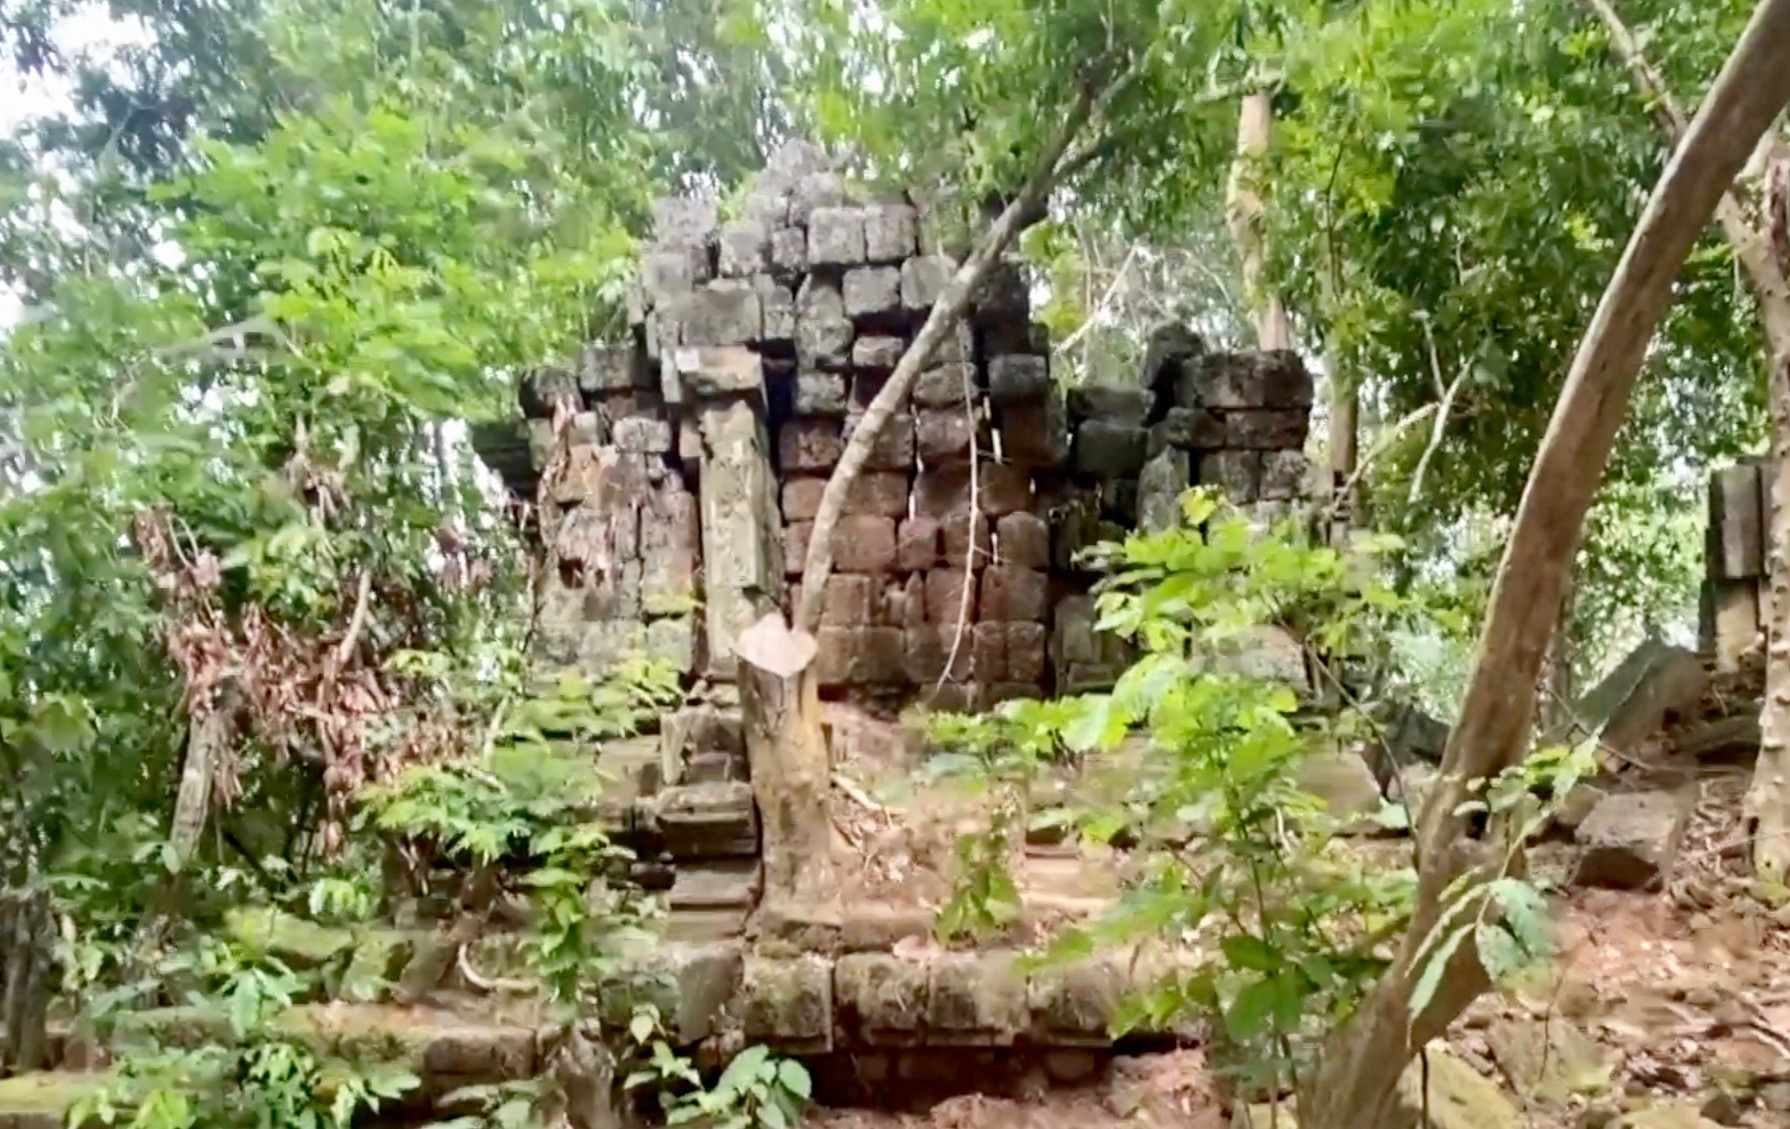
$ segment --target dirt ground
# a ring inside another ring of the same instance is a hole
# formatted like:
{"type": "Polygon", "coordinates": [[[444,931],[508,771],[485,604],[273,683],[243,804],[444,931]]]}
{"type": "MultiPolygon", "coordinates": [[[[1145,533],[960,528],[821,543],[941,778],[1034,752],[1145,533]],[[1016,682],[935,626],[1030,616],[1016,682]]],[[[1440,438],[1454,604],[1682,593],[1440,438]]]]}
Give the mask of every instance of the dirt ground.
{"type": "MultiPolygon", "coordinates": [[[[1730,764],[1705,766],[1698,775],[1699,800],[1669,882],[1660,891],[1565,890],[1558,900],[1558,954],[1551,966],[1515,991],[1482,999],[1456,1024],[1447,1041],[1456,1054],[1496,1083],[1520,1106],[1524,1129],[1598,1129],[1637,1109],[1673,1110],[1672,1129],[1722,1125],[1761,1129],[1790,1129],[1790,910],[1765,907],[1749,895],[1741,810],[1747,772],[1730,764]],[[1555,1044],[1583,1059],[1569,1085],[1549,1087],[1521,1075],[1504,1034],[1517,1027],[1545,1030],[1542,1073],[1555,1044]]],[[[949,891],[950,843],[976,822],[978,807],[952,786],[913,783],[914,742],[897,719],[841,711],[835,728],[851,735],[843,771],[861,794],[844,800],[837,824],[866,861],[874,896],[911,899],[918,906],[936,905],[949,891]]],[[[1212,1129],[1229,1123],[1203,1053],[1196,1049],[1119,1059],[1096,1083],[1021,1100],[971,1094],[945,1100],[923,1115],[840,1109],[815,1110],[807,1122],[817,1129],[1086,1129],[1143,1124],[1212,1129]]],[[[1116,891],[1125,860],[1035,852],[1027,861],[1027,903],[1075,916],[1098,909],[1116,891]]],[[[1532,864],[1539,875],[1564,877],[1571,865],[1569,844],[1539,845],[1532,864]]]]}

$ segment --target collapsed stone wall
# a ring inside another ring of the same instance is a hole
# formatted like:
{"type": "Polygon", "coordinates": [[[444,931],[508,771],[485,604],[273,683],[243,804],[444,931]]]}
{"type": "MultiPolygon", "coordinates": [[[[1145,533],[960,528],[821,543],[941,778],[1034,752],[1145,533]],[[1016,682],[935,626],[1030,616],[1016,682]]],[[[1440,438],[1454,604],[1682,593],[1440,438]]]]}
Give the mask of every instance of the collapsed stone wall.
{"type": "MultiPolygon", "coordinates": [[[[938,213],[907,198],[857,195],[805,145],[778,154],[736,216],[724,217],[711,200],[660,201],[631,296],[626,339],[587,347],[575,364],[533,372],[521,387],[526,438],[483,433],[479,449],[518,491],[537,497],[545,569],[535,638],[541,662],[599,676],[634,653],[669,660],[692,686],[692,705],[665,721],[656,747],[633,747],[618,766],[650,835],[677,866],[672,905],[745,904],[757,839],[734,687],[738,635],[771,606],[790,606],[823,488],[855,429],[958,267],[938,213]]],[[[1179,326],[1154,334],[1137,385],[1061,387],[1046,331],[1031,319],[1029,286],[1019,265],[998,265],[881,434],[838,524],[816,658],[824,694],[967,709],[1111,684],[1127,658],[1120,641],[1100,634],[1080,550],[1132,530],[1173,524],[1181,492],[1203,482],[1252,507],[1284,506],[1302,493],[1312,381],[1295,353],[1216,353],[1179,326]]]]}

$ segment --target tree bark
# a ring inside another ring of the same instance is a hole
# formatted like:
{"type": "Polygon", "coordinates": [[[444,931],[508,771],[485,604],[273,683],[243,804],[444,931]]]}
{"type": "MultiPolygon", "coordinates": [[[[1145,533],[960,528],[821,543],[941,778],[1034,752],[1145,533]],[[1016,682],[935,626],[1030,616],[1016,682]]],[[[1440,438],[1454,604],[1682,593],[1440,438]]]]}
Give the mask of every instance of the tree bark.
{"type": "Polygon", "coordinates": [[[831,779],[831,762],[819,722],[818,698],[813,680],[802,676],[811,666],[817,650],[813,635],[786,627],[781,613],[771,612],[741,635],[738,647],[741,696],[750,775],[761,826],[765,899],[771,904],[812,903],[837,890],[832,863],[832,827],[827,805],[831,779]]]}
{"type": "Polygon", "coordinates": [[[1654,191],[1583,338],[1535,460],[1499,570],[1472,677],[1443,759],[1441,774],[1421,813],[1417,845],[1419,888],[1412,922],[1389,969],[1352,1018],[1335,1033],[1300,1093],[1300,1122],[1308,1129],[1351,1129],[1388,1123],[1398,1080],[1418,1049],[1441,1032],[1486,985],[1470,942],[1451,961],[1438,991],[1420,1014],[1409,1003],[1426,958],[1425,943],[1447,907],[1448,886],[1465,873],[1485,875],[1484,850],[1457,811],[1475,785],[1519,761],[1528,742],[1542,657],[1555,626],[1588,507],[1602,477],[1648,343],[1671,301],[1673,282],[1687,256],[1760,137],[1790,98],[1790,0],[1763,0],[1654,191]]]}
{"type": "Polygon", "coordinates": [[[1266,284],[1267,245],[1265,231],[1266,216],[1261,187],[1264,161],[1270,148],[1272,129],[1272,100],[1267,90],[1248,93],[1241,100],[1237,146],[1227,190],[1226,216],[1241,259],[1242,273],[1257,337],[1257,347],[1266,351],[1291,348],[1290,324],[1282,299],[1266,284]]]}
{"type": "Polygon", "coordinates": [[[1359,465],[1359,384],[1339,369],[1334,360],[1330,366],[1329,452],[1334,511],[1344,529],[1363,526],[1357,469],[1359,465]]]}
{"type": "MultiPolygon", "coordinates": [[[[1772,464],[1767,541],[1768,607],[1764,609],[1767,644],[1765,701],[1762,706],[1760,750],[1745,802],[1746,821],[1752,835],[1754,869],[1761,878],[1782,884],[1790,875],[1790,288],[1786,248],[1773,245],[1773,216],[1783,217],[1790,202],[1781,197],[1782,177],[1775,177],[1761,199],[1760,214],[1754,218],[1731,185],[1718,206],[1717,216],[1757,306],[1769,363],[1767,394],[1772,436],[1772,464]]],[[[1610,0],[1583,0],[1608,31],[1613,49],[1627,67],[1638,89],[1653,100],[1656,120],[1670,141],[1677,144],[1687,128],[1684,112],[1610,0]]],[[[1762,137],[1752,157],[1772,171],[1790,168],[1790,155],[1781,139],[1774,136],[1775,122],[1762,137]]]]}

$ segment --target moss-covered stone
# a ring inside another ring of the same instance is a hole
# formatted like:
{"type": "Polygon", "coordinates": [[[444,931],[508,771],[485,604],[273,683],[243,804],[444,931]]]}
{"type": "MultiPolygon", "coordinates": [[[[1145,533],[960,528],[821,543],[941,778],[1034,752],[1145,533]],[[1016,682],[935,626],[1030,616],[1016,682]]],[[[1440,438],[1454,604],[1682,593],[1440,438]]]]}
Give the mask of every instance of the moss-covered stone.
{"type": "Polygon", "coordinates": [[[277,958],[299,971],[314,969],[348,957],[355,947],[356,939],[352,930],[320,925],[271,907],[253,907],[231,911],[226,918],[226,930],[231,938],[253,953],[277,958]]]}
{"type": "Polygon", "coordinates": [[[1497,1021],[1488,1026],[1486,1035],[1492,1056],[1510,1084],[1523,1094],[1546,1101],[1561,1102],[1575,1094],[1592,1094],[1607,1088],[1611,1074],[1597,1045],[1569,1022],[1556,1016],[1549,1019],[1517,1018],[1497,1021]]]}
{"type": "Polygon", "coordinates": [[[822,958],[810,956],[792,960],[749,959],[745,963],[743,989],[745,1034],[748,1039],[769,1042],[780,1049],[796,1053],[825,1053],[833,1050],[832,964],[822,958]]]}
{"type": "Polygon", "coordinates": [[[1427,1111],[1431,1129],[1524,1129],[1524,1120],[1520,1110],[1502,1089],[1440,1043],[1433,1043],[1427,1050],[1427,1098],[1425,1088],[1425,1062],[1413,1061],[1401,1078],[1398,1093],[1400,1105],[1397,1129],[1416,1126],[1422,1123],[1422,1114],[1427,1111]]]}

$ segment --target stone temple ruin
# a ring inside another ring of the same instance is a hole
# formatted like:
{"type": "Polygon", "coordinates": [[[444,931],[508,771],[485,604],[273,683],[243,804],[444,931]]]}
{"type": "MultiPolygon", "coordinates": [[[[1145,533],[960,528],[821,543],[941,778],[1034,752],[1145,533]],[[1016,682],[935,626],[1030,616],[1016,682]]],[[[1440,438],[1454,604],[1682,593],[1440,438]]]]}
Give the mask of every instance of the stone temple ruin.
{"type": "MultiPolygon", "coordinates": [[[[520,393],[527,431],[486,431],[479,448],[522,497],[539,497],[540,548],[550,565],[537,616],[539,661],[597,676],[631,653],[670,659],[688,680],[692,703],[625,772],[677,869],[673,907],[724,909],[733,928],[748,905],[756,832],[737,707],[735,641],[770,602],[790,605],[821,493],[865,407],[889,375],[957,267],[937,215],[903,198],[861,198],[799,145],[774,159],[737,218],[723,219],[712,201],[661,200],[633,293],[626,340],[587,347],[575,366],[533,373],[520,393]]],[[[998,266],[881,437],[839,520],[817,656],[823,695],[964,709],[1111,685],[1127,657],[1119,640],[1095,634],[1091,577],[1076,564],[1083,547],[1176,520],[1178,497],[1193,483],[1213,484],[1238,503],[1273,508],[1302,494],[1312,381],[1296,353],[1212,353],[1183,329],[1158,332],[1136,386],[1058,387],[1047,332],[1031,320],[1028,284],[1017,263],[998,266]]]]}

